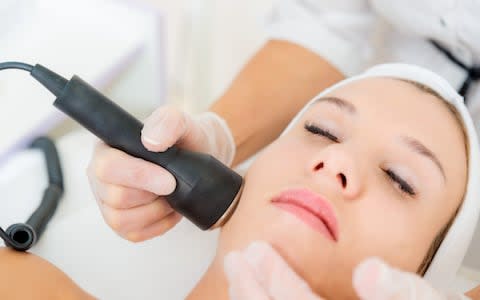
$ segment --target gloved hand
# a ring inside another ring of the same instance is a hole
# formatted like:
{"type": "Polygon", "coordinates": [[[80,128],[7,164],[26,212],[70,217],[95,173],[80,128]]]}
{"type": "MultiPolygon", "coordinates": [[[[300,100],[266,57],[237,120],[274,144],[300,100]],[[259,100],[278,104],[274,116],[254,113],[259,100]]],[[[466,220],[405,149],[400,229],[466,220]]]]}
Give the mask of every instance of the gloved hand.
{"type": "Polygon", "coordinates": [[[323,299],[314,294],[306,282],[292,270],[280,255],[268,244],[264,242],[254,242],[241,252],[233,251],[226,255],[224,261],[224,269],[229,285],[229,290],[230,300],[291,300],[295,299],[308,300],[319,300],[323,299]]]}
{"type": "Polygon", "coordinates": [[[361,299],[372,300],[391,300],[395,299],[408,300],[412,299],[439,300],[451,300],[470,299],[463,294],[442,293],[430,286],[428,282],[416,274],[411,273],[398,270],[389,266],[378,258],[368,258],[357,266],[354,272],[353,279],[353,285],[356,292],[361,299]]]}
{"type": "Polygon", "coordinates": [[[171,106],[164,106],[156,110],[146,119],[142,133],[142,142],[148,150],[158,152],[164,151],[175,144],[182,148],[210,154],[229,167],[233,160],[236,148],[232,134],[225,121],[219,116],[212,112],[205,112],[195,117],[193,117],[171,106]]]}
{"type": "MultiPolygon", "coordinates": [[[[310,300],[321,300],[321,298],[313,293],[306,282],[293,271],[284,260],[269,244],[262,242],[254,242],[242,252],[234,251],[225,256],[224,268],[229,284],[230,300],[290,300],[295,299],[310,300]]],[[[369,300],[408,300],[412,299],[441,300],[469,299],[463,295],[459,294],[453,295],[442,294],[431,287],[427,282],[417,275],[397,270],[388,266],[380,260],[375,258],[370,258],[361,263],[354,271],[353,284],[355,290],[360,299],[369,300]]]]}
{"type": "MultiPolygon", "coordinates": [[[[164,197],[174,191],[176,184],[174,177],[167,171],[158,165],[133,157],[119,150],[110,147],[100,141],[96,147],[87,170],[90,185],[106,223],[118,234],[122,237],[133,242],[143,241],[165,233],[180,221],[181,215],[173,211],[164,197]]],[[[142,142],[148,150],[158,152],[164,151],[175,144],[182,148],[211,154],[224,163],[230,166],[235,153],[235,145],[231,134],[225,122],[216,114],[209,112],[201,114],[195,118],[170,106],[165,106],[158,109],[146,119],[142,132],[142,142]]]]}

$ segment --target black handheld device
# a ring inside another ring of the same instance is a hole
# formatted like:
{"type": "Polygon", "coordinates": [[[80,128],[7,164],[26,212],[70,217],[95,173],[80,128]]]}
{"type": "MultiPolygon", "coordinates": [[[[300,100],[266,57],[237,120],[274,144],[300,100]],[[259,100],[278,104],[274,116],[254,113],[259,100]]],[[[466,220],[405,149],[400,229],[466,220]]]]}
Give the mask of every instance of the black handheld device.
{"type": "Polygon", "coordinates": [[[235,207],[241,191],[243,180],[241,176],[210,155],[194,152],[174,146],[162,153],[150,152],[144,147],[141,141],[141,131],[143,126],[141,122],[80,78],[74,75],[69,81],[39,64],[34,66],[17,62],[0,63],[0,69],[21,69],[27,71],[39,82],[57,97],[53,105],[68,115],[109,145],[131,155],[151,162],[161,166],[169,171],[176,178],[176,190],[166,197],[172,208],[187,218],[200,228],[204,230],[214,228],[227,219],[235,207]]]}

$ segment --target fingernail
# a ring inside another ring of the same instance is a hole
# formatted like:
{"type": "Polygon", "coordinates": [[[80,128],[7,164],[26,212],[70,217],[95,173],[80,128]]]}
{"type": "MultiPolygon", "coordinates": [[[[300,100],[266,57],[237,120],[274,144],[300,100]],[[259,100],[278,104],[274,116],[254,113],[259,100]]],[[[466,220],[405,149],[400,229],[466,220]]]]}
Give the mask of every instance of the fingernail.
{"type": "Polygon", "coordinates": [[[371,258],[361,263],[355,270],[353,276],[353,284],[359,296],[363,299],[375,300],[378,299],[383,299],[389,294],[388,289],[391,285],[391,277],[387,267],[379,258],[371,258]]]}
{"type": "Polygon", "coordinates": [[[224,271],[227,277],[227,279],[232,280],[230,279],[234,278],[236,273],[239,268],[239,265],[240,253],[236,251],[232,251],[225,256],[224,261],[223,268],[224,266],[224,271]]]}
{"type": "Polygon", "coordinates": [[[147,133],[143,132],[142,135],[142,139],[150,144],[157,146],[161,144],[153,138],[148,136],[147,133]]]}
{"type": "Polygon", "coordinates": [[[166,117],[162,116],[159,120],[146,121],[142,130],[142,136],[143,140],[151,144],[157,146],[162,144],[159,140],[159,139],[166,130],[165,131],[164,125],[166,117]]]}
{"type": "Polygon", "coordinates": [[[157,188],[155,193],[161,196],[164,195],[168,195],[172,193],[175,189],[176,187],[176,181],[172,174],[162,174],[164,175],[155,177],[155,184],[157,188]]]}

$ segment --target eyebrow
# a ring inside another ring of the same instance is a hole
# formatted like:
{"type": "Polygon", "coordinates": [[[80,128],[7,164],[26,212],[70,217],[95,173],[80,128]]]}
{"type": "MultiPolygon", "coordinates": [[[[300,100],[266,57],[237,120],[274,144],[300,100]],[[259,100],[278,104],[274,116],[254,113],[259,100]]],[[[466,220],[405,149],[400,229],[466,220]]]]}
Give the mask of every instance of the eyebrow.
{"type": "MultiPolygon", "coordinates": [[[[403,136],[402,140],[410,149],[419,154],[429,159],[437,166],[441,173],[443,177],[444,181],[446,181],[446,176],[442,165],[436,155],[422,143],[416,139],[407,136],[403,136]]],[[[352,115],[356,114],[357,110],[355,106],[351,103],[343,99],[337,97],[329,96],[316,99],[313,104],[315,104],[320,102],[332,104],[352,115]]]]}
{"type": "Polygon", "coordinates": [[[419,141],[411,137],[405,136],[403,136],[402,139],[411,149],[417,153],[422,155],[430,159],[438,168],[442,174],[445,182],[446,178],[444,170],[439,160],[435,155],[435,154],[419,141]]]}
{"type": "Polygon", "coordinates": [[[314,101],[314,104],[319,103],[319,102],[332,104],[345,111],[352,115],[357,113],[357,110],[355,106],[351,103],[346,101],[346,100],[336,97],[335,97],[329,96],[331,97],[325,97],[319,98],[314,101]]]}

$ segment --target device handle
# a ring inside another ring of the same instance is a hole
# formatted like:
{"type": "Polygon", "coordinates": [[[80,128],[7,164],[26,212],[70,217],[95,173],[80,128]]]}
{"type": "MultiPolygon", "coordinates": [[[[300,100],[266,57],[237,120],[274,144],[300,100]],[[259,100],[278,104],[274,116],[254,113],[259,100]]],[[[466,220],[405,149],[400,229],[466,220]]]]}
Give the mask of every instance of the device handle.
{"type": "Polygon", "coordinates": [[[141,141],[141,131],[144,125],[138,120],[85,82],[77,76],[72,77],[54,103],[56,107],[60,109],[109,145],[131,155],[151,162],[161,166],[169,171],[175,177],[177,185],[175,191],[166,197],[171,207],[186,217],[202,229],[208,229],[220,219],[230,206],[240,189],[243,181],[241,176],[234,172],[211,155],[194,152],[174,146],[162,153],[152,152],[144,147],[141,141]]]}

